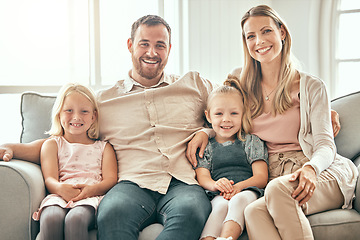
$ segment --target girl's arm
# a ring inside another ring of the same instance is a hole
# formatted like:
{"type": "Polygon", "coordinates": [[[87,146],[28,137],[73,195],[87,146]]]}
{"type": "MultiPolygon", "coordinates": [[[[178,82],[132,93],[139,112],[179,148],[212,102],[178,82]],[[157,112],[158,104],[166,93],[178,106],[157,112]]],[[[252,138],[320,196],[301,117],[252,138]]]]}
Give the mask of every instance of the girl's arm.
{"type": "Polygon", "coordinates": [[[233,181],[225,178],[222,178],[216,181],[214,181],[211,177],[210,171],[208,169],[200,167],[195,170],[196,172],[196,176],[199,183],[204,189],[211,191],[218,191],[228,193],[232,191],[233,189],[233,185],[232,187],[233,181]]]}
{"type": "Polygon", "coordinates": [[[252,187],[252,186],[260,188],[264,188],[267,184],[268,180],[268,166],[266,162],[262,160],[258,160],[254,162],[253,161],[252,166],[253,176],[243,181],[234,184],[234,191],[233,191],[225,196],[224,194],[224,199],[229,199],[239,192],[248,187],[252,187]]]}
{"type": "Polygon", "coordinates": [[[58,162],[58,158],[57,154],[58,150],[57,145],[54,139],[49,139],[44,142],[41,149],[41,167],[46,187],[49,192],[61,196],[64,200],[68,201],[73,198],[80,194],[80,189],[75,189],[72,185],[68,184],[64,184],[59,182],[58,162]]]}
{"type": "Polygon", "coordinates": [[[9,143],[0,145],[0,159],[2,159],[5,161],[9,161],[13,158],[24,160],[38,164],[40,164],[40,152],[42,145],[46,139],[40,139],[34,141],[30,143],[9,143]]]}
{"type": "Polygon", "coordinates": [[[79,184],[73,187],[80,189],[81,193],[77,196],[71,200],[75,202],[76,201],[90,197],[99,196],[103,195],[111,188],[117,183],[117,173],[118,175],[117,166],[117,162],[116,155],[112,146],[108,143],[107,143],[104,150],[102,162],[102,176],[103,178],[101,182],[93,185],[79,184]]]}

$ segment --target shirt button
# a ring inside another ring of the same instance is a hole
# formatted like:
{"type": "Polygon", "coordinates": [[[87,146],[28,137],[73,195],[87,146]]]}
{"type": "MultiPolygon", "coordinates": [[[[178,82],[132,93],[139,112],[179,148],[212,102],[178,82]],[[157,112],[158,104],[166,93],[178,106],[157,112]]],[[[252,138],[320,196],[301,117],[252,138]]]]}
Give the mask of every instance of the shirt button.
{"type": "Polygon", "coordinates": [[[281,158],[283,158],[284,154],[282,153],[280,153],[279,156],[281,158]]]}

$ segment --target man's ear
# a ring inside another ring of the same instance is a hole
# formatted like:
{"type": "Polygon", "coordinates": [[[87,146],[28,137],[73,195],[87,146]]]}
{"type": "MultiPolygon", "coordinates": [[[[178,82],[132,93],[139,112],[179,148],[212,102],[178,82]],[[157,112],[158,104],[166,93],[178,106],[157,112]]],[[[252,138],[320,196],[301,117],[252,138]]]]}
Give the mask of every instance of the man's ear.
{"type": "Polygon", "coordinates": [[[127,41],[127,46],[130,53],[132,53],[132,49],[133,43],[131,38],[130,37],[127,41]]]}
{"type": "Polygon", "coordinates": [[[206,118],[209,123],[213,123],[211,122],[210,113],[206,110],[205,110],[205,114],[206,118]]]}

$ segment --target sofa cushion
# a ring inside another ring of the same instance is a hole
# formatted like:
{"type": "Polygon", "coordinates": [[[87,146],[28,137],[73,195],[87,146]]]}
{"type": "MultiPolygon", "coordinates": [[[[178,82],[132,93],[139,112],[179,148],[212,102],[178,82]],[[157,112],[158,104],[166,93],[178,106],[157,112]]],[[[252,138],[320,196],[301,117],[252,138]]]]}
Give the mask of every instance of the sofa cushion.
{"type": "Polygon", "coordinates": [[[356,210],[352,209],[337,209],[328,211],[315,214],[308,216],[308,218],[312,227],[313,233],[315,239],[354,239],[353,236],[360,236],[360,214],[356,210]]]}
{"type": "Polygon", "coordinates": [[[50,136],[44,133],[49,130],[51,125],[51,115],[52,107],[55,101],[56,96],[47,96],[32,92],[24,92],[21,97],[21,107],[22,127],[22,131],[20,139],[21,143],[26,143],[34,141],[34,140],[48,138],[46,137],[50,136]]]}

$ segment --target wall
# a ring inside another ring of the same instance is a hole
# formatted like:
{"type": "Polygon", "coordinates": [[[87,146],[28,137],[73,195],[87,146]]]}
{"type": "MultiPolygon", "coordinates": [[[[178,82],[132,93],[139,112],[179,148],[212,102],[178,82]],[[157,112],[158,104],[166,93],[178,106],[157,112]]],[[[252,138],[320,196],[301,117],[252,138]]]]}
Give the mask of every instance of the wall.
{"type": "Polygon", "coordinates": [[[266,4],[275,9],[288,25],[293,39],[293,54],[300,60],[303,70],[319,76],[320,72],[318,64],[319,52],[318,43],[319,7],[321,0],[251,0],[189,0],[189,26],[189,62],[190,70],[195,70],[200,72],[204,76],[212,81],[221,83],[232,69],[242,65],[242,48],[240,22],[243,15],[247,10],[254,6],[261,4],[266,4]]]}

